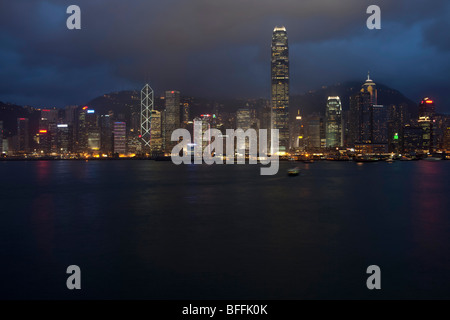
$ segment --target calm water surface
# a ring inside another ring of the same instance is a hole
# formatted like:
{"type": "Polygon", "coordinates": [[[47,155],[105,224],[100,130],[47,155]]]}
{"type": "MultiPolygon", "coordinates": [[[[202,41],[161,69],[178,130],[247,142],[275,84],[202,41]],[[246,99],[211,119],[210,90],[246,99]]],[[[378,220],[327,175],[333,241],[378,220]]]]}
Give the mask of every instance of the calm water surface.
{"type": "Polygon", "coordinates": [[[381,163],[325,162],[299,165],[302,172],[299,177],[287,177],[286,171],[292,164],[282,163],[277,176],[259,176],[259,166],[213,165],[174,166],[171,162],[126,161],[66,161],[0,162],[0,271],[2,276],[0,298],[51,299],[268,299],[391,298],[450,298],[450,161],[381,163]],[[66,287],[66,267],[73,264],[80,265],[82,273],[82,291],[69,291],[66,287]],[[374,292],[366,288],[366,268],[373,264],[380,266],[382,273],[382,290],[374,292]]]}

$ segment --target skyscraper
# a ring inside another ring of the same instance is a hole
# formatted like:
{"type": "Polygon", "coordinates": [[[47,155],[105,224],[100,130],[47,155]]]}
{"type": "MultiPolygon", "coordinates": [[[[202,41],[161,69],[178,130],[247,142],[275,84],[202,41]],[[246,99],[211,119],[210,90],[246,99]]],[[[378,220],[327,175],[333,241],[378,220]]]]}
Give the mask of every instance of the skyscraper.
{"type": "Polygon", "coordinates": [[[373,144],[373,107],[377,102],[377,92],[376,85],[370,78],[368,74],[368,78],[362,86],[360,92],[350,97],[349,127],[349,135],[348,144],[352,146],[359,144],[373,144]]]}
{"type": "Polygon", "coordinates": [[[70,125],[66,124],[58,124],[57,127],[57,142],[58,152],[61,153],[66,153],[70,151],[71,151],[71,130],[70,125]]]}
{"type": "Polygon", "coordinates": [[[20,153],[27,153],[29,150],[29,144],[30,140],[29,131],[29,119],[27,118],[18,118],[17,120],[18,124],[18,128],[17,132],[18,136],[17,147],[17,151],[20,153]]]}
{"type": "Polygon", "coordinates": [[[327,101],[325,125],[326,127],[326,147],[339,147],[343,146],[343,141],[342,118],[342,106],[341,102],[340,97],[336,96],[330,96],[327,101]]]}
{"type": "Polygon", "coordinates": [[[165,138],[165,151],[170,153],[173,148],[178,142],[176,141],[171,141],[171,136],[173,131],[180,128],[180,91],[165,91],[165,107],[166,105],[165,114],[165,129],[164,131],[165,135],[164,140],[165,138]]]}
{"type": "Polygon", "coordinates": [[[372,142],[376,144],[388,144],[388,109],[383,105],[372,105],[372,142]]]}
{"type": "Polygon", "coordinates": [[[162,140],[161,119],[161,112],[157,111],[158,110],[154,110],[152,111],[151,122],[151,141],[150,148],[153,153],[159,153],[162,149],[162,140]]]}
{"type": "Polygon", "coordinates": [[[113,132],[114,142],[114,153],[121,154],[125,154],[126,152],[126,123],[124,122],[114,122],[114,128],[113,132]]]}
{"type": "Polygon", "coordinates": [[[427,97],[422,100],[419,106],[419,117],[418,122],[419,126],[422,130],[422,144],[421,149],[425,152],[433,152],[435,148],[435,134],[434,130],[435,104],[433,100],[427,97]]]}
{"type": "Polygon", "coordinates": [[[146,152],[150,148],[151,134],[151,120],[152,112],[154,108],[154,93],[152,89],[147,83],[141,91],[141,115],[140,119],[141,125],[141,131],[140,131],[142,142],[142,146],[146,152]]]}
{"type": "Polygon", "coordinates": [[[289,55],[287,31],[285,27],[275,27],[272,35],[271,56],[271,91],[272,113],[272,129],[279,129],[279,147],[281,152],[286,151],[290,148],[289,125],[289,55]]]}

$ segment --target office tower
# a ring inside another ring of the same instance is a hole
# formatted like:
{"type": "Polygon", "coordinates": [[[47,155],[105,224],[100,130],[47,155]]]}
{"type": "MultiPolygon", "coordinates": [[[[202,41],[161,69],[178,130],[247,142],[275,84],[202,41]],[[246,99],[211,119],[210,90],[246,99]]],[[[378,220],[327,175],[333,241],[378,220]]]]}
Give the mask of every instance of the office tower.
{"type": "Polygon", "coordinates": [[[41,112],[41,119],[45,119],[50,123],[57,123],[59,119],[59,110],[57,109],[42,109],[41,112]]]}
{"type": "Polygon", "coordinates": [[[98,151],[100,148],[100,132],[98,126],[98,120],[97,115],[93,109],[85,109],[85,146],[84,151],[87,152],[98,151]]]}
{"type": "Polygon", "coordinates": [[[438,114],[436,114],[433,121],[435,149],[435,151],[442,150],[444,150],[444,145],[445,131],[448,126],[450,122],[450,115],[438,114]]]}
{"type": "Polygon", "coordinates": [[[272,109],[269,102],[267,102],[267,104],[262,107],[259,111],[260,128],[270,130],[271,128],[271,119],[272,109]]]}
{"type": "Polygon", "coordinates": [[[373,105],[372,110],[372,128],[373,132],[372,137],[374,144],[386,144],[387,148],[388,138],[388,115],[387,108],[382,105],[373,105]]]}
{"type": "Polygon", "coordinates": [[[17,121],[18,125],[17,136],[17,151],[20,153],[25,153],[29,152],[30,135],[29,134],[29,119],[27,118],[18,118],[17,121]]]}
{"type": "Polygon", "coordinates": [[[306,142],[308,150],[316,150],[321,148],[321,127],[322,121],[320,115],[316,114],[312,114],[307,117],[306,122],[306,136],[307,142],[306,142]]]}
{"type": "Polygon", "coordinates": [[[112,117],[109,115],[101,115],[99,120],[100,124],[100,149],[102,153],[108,154],[113,152],[113,132],[112,117]]]}
{"type": "Polygon", "coordinates": [[[88,133],[86,119],[88,107],[84,105],[78,113],[78,119],[75,142],[76,146],[75,150],[80,153],[86,151],[87,147],[88,133]]]}
{"type": "Polygon", "coordinates": [[[176,141],[171,141],[171,136],[173,131],[180,128],[180,91],[165,91],[165,122],[164,124],[165,128],[164,132],[165,136],[165,152],[170,153],[173,148],[178,142],[176,141]]]}
{"type": "Polygon", "coordinates": [[[0,157],[2,156],[3,152],[3,121],[0,121],[0,157]]]}
{"type": "Polygon", "coordinates": [[[448,153],[450,153],[450,121],[448,121],[445,127],[444,132],[443,145],[442,149],[448,153]]]}
{"type": "Polygon", "coordinates": [[[66,106],[64,110],[64,123],[75,126],[77,122],[78,118],[78,106],[66,106]]]}
{"type": "Polygon", "coordinates": [[[357,144],[373,144],[373,107],[377,102],[377,92],[376,85],[369,77],[362,86],[360,92],[350,97],[349,123],[348,121],[349,129],[349,136],[348,143],[351,147],[357,144]]]}
{"type": "Polygon", "coordinates": [[[414,153],[418,151],[422,148],[423,133],[421,127],[412,125],[411,124],[407,124],[403,129],[402,150],[402,152],[407,153],[414,153]]]}
{"type": "Polygon", "coordinates": [[[275,27],[272,35],[271,56],[271,91],[272,115],[272,129],[279,129],[279,149],[281,152],[288,151],[290,147],[289,126],[289,55],[287,31],[286,31],[285,27],[275,27]]]}
{"type": "Polygon", "coordinates": [[[190,115],[190,106],[189,102],[183,102],[181,105],[181,116],[180,120],[183,125],[183,127],[186,127],[189,121],[190,115]]]}
{"type": "Polygon", "coordinates": [[[114,153],[121,154],[125,154],[126,152],[126,123],[124,122],[114,122],[113,132],[114,142],[114,153]]]}
{"type": "Polygon", "coordinates": [[[101,146],[101,133],[99,128],[97,127],[92,127],[88,132],[88,147],[89,151],[99,151],[101,146]]]}
{"type": "Polygon", "coordinates": [[[298,110],[297,114],[294,121],[291,131],[291,138],[294,140],[291,142],[291,146],[296,149],[304,149],[306,140],[305,137],[305,130],[303,123],[303,119],[300,113],[300,110],[298,110]]]}
{"type": "Polygon", "coordinates": [[[332,148],[339,147],[343,146],[343,141],[342,118],[342,106],[340,98],[337,96],[329,96],[327,102],[325,119],[326,137],[326,148],[332,148]]]}
{"type": "Polygon", "coordinates": [[[422,130],[422,146],[421,148],[423,152],[433,152],[435,148],[435,130],[434,126],[435,114],[435,105],[434,101],[427,97],[422,100],[419,106],[419,117],[418,122],[419,126],[422,130]]]}
{"type": "Polygon", "coordinates": [[[250,128],[251,128],[252,124],[252,119],[250,109],[246,108],[241,108],[237,110],[236,115],[236,127],[237,129],[241,129],[245,131],[250,128]]]}
{"type": "MultiPolygon", "coordinates": [[[[253,122],[252,113],[250,109],[246,108],[241,108],[237,110],[236,115],[236,128],[239,129],[246,131],[252,127],[253,122]]],[[[246,140],[237,142],[242,144],[237,145],[237,149],[245,149],[247,150],[249,146],[249,139],[244,139],[246,140]]]]}
{"type": "Polygon", "coordinates": [[[141,116],[140,120],[141,124],[141,131],[140,133],[142,141],[142,146],[144,151],[148,151],[150,147],[151,141],[151,122],[152,112],[154,109],[154,93],[152,88],[147,83],[141,91],[141,116]]]}
{"type": "Polygon", "coordinates": [[[62,154],[67,153],[71,151],[71,129],[69,125],[67,124],[58,124],[57,127],[57,145],[58,153],[62,154]]]}
{"type": "Polygon", "coordinates": [[[392,105],[388,106],[388,148],[389,152],[400,153],[401,149],[402,142],[403,136],[403,131],[404,125],[409,122],[409,115],[407,106],[403,104],[399,105],[392,105]]]}
{"type": "Polygon", "coordinates": [[[157,111],[158,110],[154,110],[152,111],[151,120],[151,138],[150,149],[152,153],[156,153],[156,154],[162,151],[163,147],[162,138],[162,123],[161,112],[157,111]]]}

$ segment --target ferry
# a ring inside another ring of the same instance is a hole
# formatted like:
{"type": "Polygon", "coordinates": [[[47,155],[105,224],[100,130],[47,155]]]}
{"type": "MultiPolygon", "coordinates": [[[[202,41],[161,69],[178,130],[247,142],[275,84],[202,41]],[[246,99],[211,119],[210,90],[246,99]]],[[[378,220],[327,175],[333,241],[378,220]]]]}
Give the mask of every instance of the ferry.
{"type": "Polygon", "coordinates": [[[300,172],[299,168],[297,167],[289,169],[288,168],[287,174],[288,172],[288,176],[298,176],[300,172]]]}

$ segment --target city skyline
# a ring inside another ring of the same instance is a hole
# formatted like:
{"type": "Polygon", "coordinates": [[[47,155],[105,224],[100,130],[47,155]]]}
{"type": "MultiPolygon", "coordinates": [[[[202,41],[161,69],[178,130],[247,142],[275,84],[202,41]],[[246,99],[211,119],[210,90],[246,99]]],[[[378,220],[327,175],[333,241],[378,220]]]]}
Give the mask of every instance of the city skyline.
{"type": "MultiPolygon", "coordinates": [[[[275,25],[285,25],[290,32],[291,76],[291,94],[295,95],[329,84],[359,79],[359,75],[372,69],[377,81],[396,88],[416,102],[426,96],[432,96],[443,112],[449,112],[450,108],[446,99],[446,75],[450,67],[448,56],[448,39],[436,36],[439,29],[446,26],[445,14],[450,11],[450,5],[444,1],[436,1],[424,11],[423,5],[415,1],[391,3],[381,0],[382,30],[368,30],[365,26],[365,4],[355,1],[337,5],[326,1],[319,1],[315,4],[297,4],[287,3],[279,8],[265,1],[261,2],[252,26],[247,24],[245,18],[234,11],[235,2],[221,2],[210,8],[210,16],[217,19],[201,19],[201,29],[192,23],[197,17],[195,8],[208,5],[202,1],[195,1],[183,17],[183,21],[192,28],[183,28],[177,23],[163,23],[156,27],[142,17],[148,6],[152,7],[152,12],[178,16],[187,5],[174,2],[170,9],[165,4],[155,3],[134,6],[120,12],[123,22],[135,14],[136,26],[120,24],[115,28],[115,36],[104,37],[106,30],[92,18],[105,7],[80,1],[83,19],[82,30],[72,32],[63,27],[67,16],[62,5],[50,1],[29,3],[34,19],[9,19],[22,8],[19,4],[3,5],[1,11],[4,34],[0,54],[7,67],[1,69],[0,101],[25,105],[56,107],[73,104],[81,104],[98,95],[122,90],[139,88],[147,79],[157,93],[173,88],[191,95],[209,97],[270,97],[268,58],[271,43],[266,38],[275,25]],[[132,36],[138,28],[155,46],[142,45],[132,36]],[[28,38],[32,33],[34,41],[28,38]],[[170,38],[170,43],[163,41],[170,38]]],[[[113,24],[119,13],[116,9],[108,9],[105,15],[105,25],[113,24]]]]}

